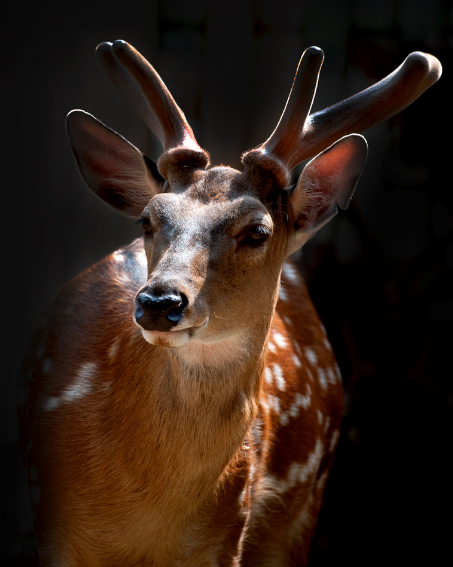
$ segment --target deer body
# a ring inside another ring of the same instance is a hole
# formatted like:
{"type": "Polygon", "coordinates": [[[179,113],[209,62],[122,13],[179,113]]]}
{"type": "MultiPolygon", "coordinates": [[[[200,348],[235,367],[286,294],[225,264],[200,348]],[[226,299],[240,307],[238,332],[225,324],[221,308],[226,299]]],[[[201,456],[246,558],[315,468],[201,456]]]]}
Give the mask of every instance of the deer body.
{"type": "MultiPolygon", "coordinates": [[[[285,146],[295,135],[295,112],[305,122],[321,61],[317,50],[306,52],[300,64],[309,89],[296,106],[289,104],[273,136],[261,147],[245,154],[243,172],[224,167],[207,168],[209,157],[197,144],[188,124],[153,68],[124,41],[98,48],[98,57],[109,75],[161,139],[165,150],[156,167],[133,146],[85,112],[75,111],[68,116],[68,132],[82,176],[96,194],[122,213],[141,217],[146,235],[86,271],[62,289],[32,347],[26,383],[30,393],[20,421],[36,518],[35,528],[42,565],[139,566],[188,566],[305,565],[339,431],[342,409],[342,389],[339,371],[325,333],[298,272],[286,258],[349,202],[366,158],[366,144],[360,135],[345,136],[308,163],[295,187],[287,189],[290,168],[304,153],[285,146]]],[[[312,119],[308,136],[316,134],[312,119]]],[[[292,91],[301,90],[297,79],[292,91]]]]}

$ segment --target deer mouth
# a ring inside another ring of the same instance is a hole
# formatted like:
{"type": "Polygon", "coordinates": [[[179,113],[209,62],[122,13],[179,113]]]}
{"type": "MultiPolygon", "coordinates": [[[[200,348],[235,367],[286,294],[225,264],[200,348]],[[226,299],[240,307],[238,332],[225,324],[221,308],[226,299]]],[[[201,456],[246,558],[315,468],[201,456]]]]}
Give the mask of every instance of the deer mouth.
{"type": "Polygon", "coordinates": [[[147,330],[137,324],[141,330],[143,338],[152,345],[168,347],[180,347],[186,344],[194,338],[198,331],[206,327],[207,326],[209,317],[208,316],[200,326],[194,326],[182,329],[177,329],[175,328],[169,331],[147,330]]]}

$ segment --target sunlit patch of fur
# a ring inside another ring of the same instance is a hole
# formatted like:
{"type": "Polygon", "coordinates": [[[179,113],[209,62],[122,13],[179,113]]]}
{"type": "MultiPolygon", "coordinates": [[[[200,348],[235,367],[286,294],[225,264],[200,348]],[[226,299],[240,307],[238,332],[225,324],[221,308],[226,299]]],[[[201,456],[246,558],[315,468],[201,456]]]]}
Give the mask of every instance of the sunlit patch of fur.
{"type": "Polygon", "coordinates": [[[236,336],[217,342],[201,342],[191,341],[172,352],[184,365],[191,368],[196,367],[203,367],[224,369],[241,364],[250,353],[249,345],[249,341],[243,337],[236,335],[236,336]]]}

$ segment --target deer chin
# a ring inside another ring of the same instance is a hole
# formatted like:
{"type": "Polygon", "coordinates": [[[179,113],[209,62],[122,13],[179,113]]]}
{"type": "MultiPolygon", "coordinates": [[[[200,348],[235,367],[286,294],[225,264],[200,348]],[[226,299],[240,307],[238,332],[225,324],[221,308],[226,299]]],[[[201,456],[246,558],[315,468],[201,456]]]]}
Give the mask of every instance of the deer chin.
{"type": "Polygon", "coordinates": [[[160,331],[152,331],[146,330],[136,323],[140,329],[143,337],[146,341],[155,346],[174,347],[178,348],[183,346],[190,342],[197,334],[198,332],[206,327],[208,323],[209,318],[208,316],[201,325],[191,326],[187,326],[187,323],[183,322],[170,331],[166,332],[160,331]]]}
{"type": "Polygon", "coordinates": [[[141,328],[142,335],[145,340],[151,344],[156,346],[171,347],[180,347],[188,343],[191,339],[191,333],[192,329],[187,329],[176,331],[165,332],[157,331],[149,331],[141,328]]]}

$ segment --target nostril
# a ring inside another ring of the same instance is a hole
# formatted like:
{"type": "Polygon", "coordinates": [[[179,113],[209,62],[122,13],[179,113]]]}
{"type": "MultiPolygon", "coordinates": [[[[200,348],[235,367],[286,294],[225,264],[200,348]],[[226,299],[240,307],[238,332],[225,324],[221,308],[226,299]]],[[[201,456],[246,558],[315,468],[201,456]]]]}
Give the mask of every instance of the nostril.
{"type": "Polygon", "coordinates": [[[182,317],[183,311],[188,304],[188,299],[184,294],[180,294],[180,304],[171,308],[167,313],[166,316],[168,320],[176,324],[179,323],[182,317]]]}
{"type": "Polygon", "coordinates": [[[135,312],[135,316],[136,320],[137,320],[141,319],[144,315],[144,312],[141,306],[137,304],[135,312]]]}

